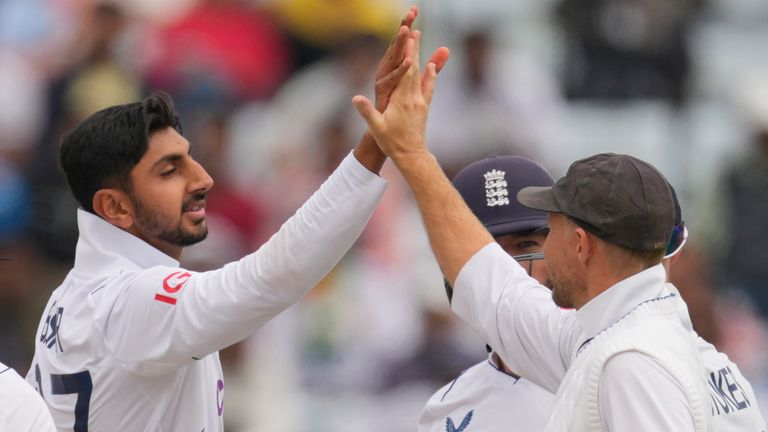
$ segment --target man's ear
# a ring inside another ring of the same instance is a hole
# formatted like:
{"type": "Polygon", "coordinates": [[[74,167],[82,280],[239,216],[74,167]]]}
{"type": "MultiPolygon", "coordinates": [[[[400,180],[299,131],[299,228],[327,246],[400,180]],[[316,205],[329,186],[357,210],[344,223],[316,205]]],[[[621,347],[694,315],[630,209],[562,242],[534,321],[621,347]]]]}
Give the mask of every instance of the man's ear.
{"type": "Polygon", "coordinates": [[[671,257],[669,259],[670,265],[674,265],[679,259],[683,251],[682,250],[680,251],[671,257]]]}
{"type": "Polygon", "coordinates": [[[575,230],[575,234],[577,238],[576,251],[578,260],[582,264],[586,264],[589,260],[594,252],[595,245],[594,240],[583,228],[577,227],[575,230]]]}
{"type": "Polygon", "coordinates": [[[128,229],[133,225],[134,221],[133,215],[134,210],[131,201],[125,192],[119,189],[100,189],[94,195],[92,204],[95,213],[108,222],[122,229],[128,229]]]}

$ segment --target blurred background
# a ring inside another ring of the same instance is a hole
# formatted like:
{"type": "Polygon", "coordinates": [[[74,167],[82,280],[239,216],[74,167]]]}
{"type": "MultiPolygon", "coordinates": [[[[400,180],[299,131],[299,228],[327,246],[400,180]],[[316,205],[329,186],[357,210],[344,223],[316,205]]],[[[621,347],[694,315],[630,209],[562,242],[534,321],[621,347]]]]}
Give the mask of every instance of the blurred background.
{"type": "MultiPolygon", "coordinates": [[[[213,269],[256,248],[312,193],[357,142],[365,127],[349,102],[354,94],[372,95],[372,78],[379,58],[409,3],[397,0],[0,0],[0,257],[14,258],[0,263],[0,360],[25,374],[30,363],[35,329],[46,300],[72,265],[76,238],[75,203],[57,166],[57,147],[63,133],[97,109],[136,100],[156,88],[173,95],[194,154],[217,180],[208,200],[209,239],[185,252],[183,265],[198,270],[213,269]]],[[[423,53],[446,44],[454,56],[440,76],[428,127],[429,144],[450,177],[469,162],[493,154],[518,154],[533,158],[559,177],[573,160],[602,151],[631,153],[654,164],[665,173],[679,194],[690,239],[671,275],[688,302],[697,331],[736,361],[751,381],[768,417],[768,118],[768,2],[758,0],[423,0],[417,26],[424,30],[423,53]]],[[[367,229],[348,255],[308,296],[240,344],[221,352],[227,379],[226,419],[227,431],[412,431],[429,395],[485,355],[484,343],[450,313],[440,277],[410,193],[389,162],[382,172],[391,185],[367,229]]]]}

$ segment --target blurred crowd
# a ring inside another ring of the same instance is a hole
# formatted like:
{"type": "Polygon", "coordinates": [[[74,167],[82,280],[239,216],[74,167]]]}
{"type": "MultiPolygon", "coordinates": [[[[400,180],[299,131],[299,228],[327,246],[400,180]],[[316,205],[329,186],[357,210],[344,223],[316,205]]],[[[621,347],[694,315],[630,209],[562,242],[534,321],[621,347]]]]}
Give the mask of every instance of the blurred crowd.
{"type": "MultiPolygon", "coordinates": [[[[0,257],[13,259],[0,262],[0,360],[24,374],[29,366],[35,329],[45,301],[72,265],[76,238],[75,203],[57,166],[57,148],[63,133],[92,113],[109,105],[134,101],[158,88],[173,95],[194,155],[217,181],[207,201],[209,238],[185,251],[182,265],[199,271],[218,267],[257,248],[318,187],[366,130],[350,101],[355,94],[372,95],[372,77],[380,57],[408,3],[398,0],[0,0],[0,257]]],[[[519,154],[538,161],[559,178],[572,160],[603,151],[630,153],[659,166],[678,191],[691,237],[671,277],[689,304],[696,331],[734,359],[753,384],[768,416],[768,131],[768,55],[768,4],[763,0],[419,0],[424,51],[446,44],[453,57],[439,78],[428,125],[428,142],[449,177],[468,163],[492,154],[519,154]]],[[[349,254],[308,296],[245,341],[221,353],[228,381],[225,420],[230,431],[411,431],[429,394],[485,356],[484,344],[450,313],[441,280],[411,197],[392,166],[384,166],[390,187],[365,232],[349,254]]]]}

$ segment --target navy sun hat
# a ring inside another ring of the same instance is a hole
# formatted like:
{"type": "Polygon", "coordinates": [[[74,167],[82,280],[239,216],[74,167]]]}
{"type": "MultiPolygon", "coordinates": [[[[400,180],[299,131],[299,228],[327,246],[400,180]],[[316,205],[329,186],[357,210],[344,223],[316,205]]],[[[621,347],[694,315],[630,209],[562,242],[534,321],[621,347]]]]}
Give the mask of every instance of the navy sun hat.
{"type": "Polygon", "coordinates": [[[530,160],[517,156],[492,156],[466,166],[453,178],[453,183],[469,207],[493,236],[543,229],[548,226],[548,213],[523,206],[516,198],[519,191],[525,187],[536,186],[545,187],[554,185],[554,180],[541,166],[530,160]]]}

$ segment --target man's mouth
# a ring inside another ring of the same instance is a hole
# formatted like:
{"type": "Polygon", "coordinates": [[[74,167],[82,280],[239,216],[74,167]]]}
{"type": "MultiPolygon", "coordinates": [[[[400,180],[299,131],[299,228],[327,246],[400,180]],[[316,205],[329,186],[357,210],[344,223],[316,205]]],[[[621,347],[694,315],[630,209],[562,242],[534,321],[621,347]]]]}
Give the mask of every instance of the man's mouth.
{"type": "Polygon", "coordinates": [[[205,208],[206,204],[204,200],[197,200],[190,203],[185,204],[183,207],[183,212],[195,218],[204,218],[206,213],[205,208]]]}
{"type": "Polygon", "coordinates": [[[199,203],[188,205],[184,207],[184,212],[194,212],[205,208],[205,203],[203,202],[204,203],[199,203]]]}

